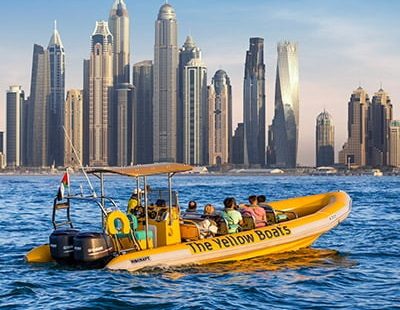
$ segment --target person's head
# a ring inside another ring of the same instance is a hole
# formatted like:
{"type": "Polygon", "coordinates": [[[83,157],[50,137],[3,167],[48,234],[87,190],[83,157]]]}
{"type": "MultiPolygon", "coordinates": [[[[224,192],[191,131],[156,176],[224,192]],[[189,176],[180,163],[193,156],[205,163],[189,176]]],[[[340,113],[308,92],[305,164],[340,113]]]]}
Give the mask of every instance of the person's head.
{"type": "Polygon", "coordinates": [[[254,195],[250,195],[248,199],[250,204],[256,204],[257,202],[257,196],[254,195]]]}
{"type": "Polygon", "coordinates": [[[212,204],[207,204],[206,206],[205,204],[204,211],[204,215],[213,215],[215,213],[215,209],[214,206],[210,205],[212,204]]]}
{"type": "Polygon", "coordinates": [[[189,201],[188,206],[188,210],[189,210],[193,211],[197,209],[197,203],[194,201],[189,201]]]}
{"type": "Polygon", "coordinates": [[[260,195],[257,197],[257,201],[260,203],[262,203],[266,202],[266,196],[264,195],[260,195]]]}
{"type": "Polygon", "coordinates": [[[230,209],[235,207],[236,206],[236,202],[235,198],[231,197],[227,197],[226,199],[225,197],[224,203],[223,201],[225,208],[226,208],[230,209]]]}

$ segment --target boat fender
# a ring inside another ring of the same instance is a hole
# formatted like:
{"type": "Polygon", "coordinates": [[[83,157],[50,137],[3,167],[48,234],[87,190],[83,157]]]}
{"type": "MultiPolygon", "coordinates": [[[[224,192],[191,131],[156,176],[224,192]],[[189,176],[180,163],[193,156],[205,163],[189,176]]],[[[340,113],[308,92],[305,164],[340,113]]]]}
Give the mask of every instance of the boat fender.
{"type": "Polygon", "coordinates": [[[128,217],[122,212],[118,210],[114,211],[112,211],[107,217],[106,226],[107,224],[107,230],[109,234],[114,235],[119,233],[128,234],[130,233],[130,223],[128,217]],[[116,226],[116,220],[120,221],[122,226],[118,229],[116,226]]]}

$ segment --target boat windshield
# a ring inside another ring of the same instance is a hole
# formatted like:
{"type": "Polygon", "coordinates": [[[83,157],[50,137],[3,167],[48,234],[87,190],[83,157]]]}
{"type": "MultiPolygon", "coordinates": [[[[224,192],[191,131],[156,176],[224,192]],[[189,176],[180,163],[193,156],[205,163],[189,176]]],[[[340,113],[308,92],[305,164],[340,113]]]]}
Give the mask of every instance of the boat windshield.
{"type": "MultiPolygon", "coordinates": [[[[151,190],[148,194],[148,201],[149,205],[155,205],[158,199],[159,200],[163,200],[165,201],[167,206],[169,205],[169,190],[167,189],[151,189],[151,190]]],[[[172,191],[172,205],[177,207],[178,203],[177,191],[172,191]]]]}

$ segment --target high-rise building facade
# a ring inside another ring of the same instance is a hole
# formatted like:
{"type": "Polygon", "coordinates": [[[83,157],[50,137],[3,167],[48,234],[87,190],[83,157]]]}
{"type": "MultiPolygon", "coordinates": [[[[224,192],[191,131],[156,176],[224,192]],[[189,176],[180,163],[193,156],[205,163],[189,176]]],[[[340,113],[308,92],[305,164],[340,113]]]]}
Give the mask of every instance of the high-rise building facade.
{"type": "Polygon", "coordinates": [[[65,90],[65,53],[63,45],[55,23],[54,31],[49,42],[47,50],[48,50],[50,65],[50,95],[48,121],[48,160],[50,164],[54,164],[57,166],[63,165],[64,161],[64,133],[63,128],[64,112],[65,90]]]}
{"type": "MultiPolygon", "coordinates": [[[[6,96],[6,140],[7,144],[6,149],[6,155],[7,167],[12,168],[16,168],[21,166],[22,162],[22,154],[21,150],[22,142],[22,112],[24,101],[24,92],[21,86],[10,86],[6,96]]],[[[1,148],[3,144],[3,141],[1,141],[1,148]]]]}
{"type": "Polygon", "coordinates": [[[80,167],[82,163],[83,157],[83,94],[82,90],[72,89],[67,92],[67,96],[64,108],[65,143],[64,165],[72,167],[80,167]]]}
{"type": "Polygon", "coordinates": [[[243,165],[244,161],[244,123],[238,123],[237,127],[235,130],[234,135],[232,139],[232,163],[238,165],[243,165]]]}
{"type": "Polygon", "coordinates": [[[89,74],[89,129],[88,131],[89,135],[88,139],[89,145],[89,165],[94,166],[107,166],[109,162],[109,108],[113,95],[113,36],[109,30],[107,21],[98,21],[96,25],[92,38],[89,74]]]}
{"type": "Polygon", "coordinates": [[[134,96],[134,90],[130,82],[130,21],[127,7],[124,0],[115,0],[109,15],[109,29],[113,36],[113,60],[114,90],[113,97],[110,103],[109,112],[109,163],[113,165],[125,166],[135,161],[134,156],[132,158],[132,154],[134,147],[133,116],[134,110],[133,104],[134,96]]]}
{"type": "Polygon", "coordinates": [[[363,88],[359,87],[353,93],[348,104],[348,139],[339,153],[339,163],[349,166],[366,166],[367,133],[368,110],[370,103],[369,97],[363,88]]]}
{"type": "Polygon", "coordinates": [[[48,154],[49,140],[48,135],[49,127],[48,125],[51,89],[50,78],[50,70],[51,72],[49,51],[44,49],[42,46],[35,44],[33,51],[32,72],[29,105],[29,118],[28,122],[31,129],[28,133],[29,134],[28,141],[32,141],[28,147],[31,152],[31,156],[27,165],[35,167],[45,167],[51,164],[48,159],[48,154]]]}
{"type": "Polygon", "coordinates": [[[275,161],[268,164],[271,166],[286,168],[295,168],[297,163],[298,140],[299,122],[299,70],[297,49],[297,44],[289,42],[283,42],[278,44],[278,56],[275,95],[275,106],[274,117],[271,128],[271,133],[273,138],[269,147],[271,154],[269,157],[275,161]]]}
{"type": "Polygon", "coordinates": [[[389,129],[389,158],[388,165],[394,167],[400,167],[400,121],[398,120],[394,120],[390,122],[389,129]]]}
{"type": "Polygon", "coordinates": [[[153,87],[153,160],[156,162],[168,161],[169,162],[175,162],[177,158],[177,76],[178,66],[177,23],[175,11],[171,5],[167,3],[161,6],[155,26],[154,66],[153,87]]]}
{"type": "Polygon", "coordinates": [[[82,97],[83,101],[83,163],[85,166],[90,164],[89,163],[90,146],[89,139],[89,124],[90,96],[90,59],[83,59],[83,93],[82,97]]]}
{"type": "Polygon", "coordinates": [[[373,95],[368,111],[368,128],[367,157],[367,165],[374,167],[378,167],[387,166],[389,161],[389,127],[393,117],[392,106],[390,98],[386,92],[382,89],[381,89],[373,95]]]}
{"type": "Polygon", "coordinates": [[[119,83],[130,83],[130,21],[127,7],[124,0],[114,0],[114,3],[111,9],[108,22],[109,28],[114,40],[113,43],[114,60],[113,64],[114,82],[117,87],[119,83]]]}
{"type": "Polygon", "coordinates": [[[188,62],[184,68],[183,81],[183,125],[182,129],[183,133],[183,162],[192,165],[203,165],[206,161],[208,142],[207,136],[208,128],[207,86],[207,70],[201,61],[201,59],[193,59],[188,62]]]}
{"type": "Polygon", "coordinates": [[[187,36],[187,37],[185,42],[179,51],[178,81],[178,86],[177,119],[177,162],[183,162],[184,154],[184,149],[183,151],[184,143],[184,136],[183,131],[179,129],[184,127],[183,120],[184,98],[185,98],[184,89],[184,81],[185,67],[191,60],[196,59],[201,59],[201,51],[196,45],[191,35],[187,36]]]}
{"type": "Polygon", "coordinates": [[[244,148],[244,164],[247,166],[265,166],[265,161],[266,155],[265,151],[266,139],[266,107],[265,84],[264,44],[264,38],[250,38],[250,47],[246,54],[246,58],[244,74],[243,104],[245,139],[244,148]]]}
{"type": "Polygon", "coordinates": [[[232,89],[230,79],[224,70],[218,70],[213,77],[211,85],[208,88],[208,152],[209,150],[208,161],[208,165],[220,165],[232,162],[232,89]]]}
{"type": "Polygon", "coordinates": [[[132,82],[136,90],[136,116],[134,120],[135,140],[136,159],[139,164],[153,163],[153,86],[153,65],[152,61],[148,60],[137,63],[133,66],[133,78],[132,82]]]}
{"type": "Polygon", "coordinates": [[[316,167],[325,166],[330,166],[334,164],[334,126],[333,121],[331,116],[328,112],[324,111],[318,115],[316,122],[316,167]]]}

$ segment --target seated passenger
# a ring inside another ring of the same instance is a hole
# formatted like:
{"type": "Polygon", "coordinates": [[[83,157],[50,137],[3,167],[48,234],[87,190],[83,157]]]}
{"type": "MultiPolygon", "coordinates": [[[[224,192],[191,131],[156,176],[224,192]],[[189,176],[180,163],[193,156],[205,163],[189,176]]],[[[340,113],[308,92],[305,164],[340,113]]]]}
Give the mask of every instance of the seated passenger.
{"type": "Polygon", "coordinates": [[[207,216],[211,216],[215,215],[215,207],[213,205],[209,204],[205,205],[203,214],[207,217],[207,216]]]}
{"type": "Polygon", "coordinates": [[[260,195],[258,196],[257,197],[258,205],[263,208],[265,209],[272,210],[273,210],[271,206],[266,202],[266,196],[264,195],[260,195]]]}
{"type": "Polygon", "coordinates": [[[194,201],[189,201],[188,206],[188,207],[185,212],[186,213],[197,213],[197,203],[194,201]]]}
{"type": "Polygon", "coordinates": [[[243,225],[243,219],[241,213],[235,209],[236,205],[236,201],[233,197],[229,197],[224,200],[224,207],[225,207],[221,214],[221,217],[227,222],[228,228],[228,233],[234,233],[238,232],[241,225],[243,225]]]}
{"type": "Polygon", "coordinates": [[[247,207],[242,208],[242,213],[243,215],[248,214],[252,216],[255,220],[255,226],[257,227],[261,227],[266,226],[267,219],[266,218],[266,213],[264,209],[257,204],[257,196],[253,195],[249,197],[249,199],[250,205],[246,206],[247,207]]]}
{"type": "Polygon", "coordinates": [[[198,225],[200,232],[200,237],[201,239],[205,238],[209,238],[212,237],[217,233],[218,229],[217,225],[213,220],[209,219],[206,219],[198,223],[198,225]]]}

